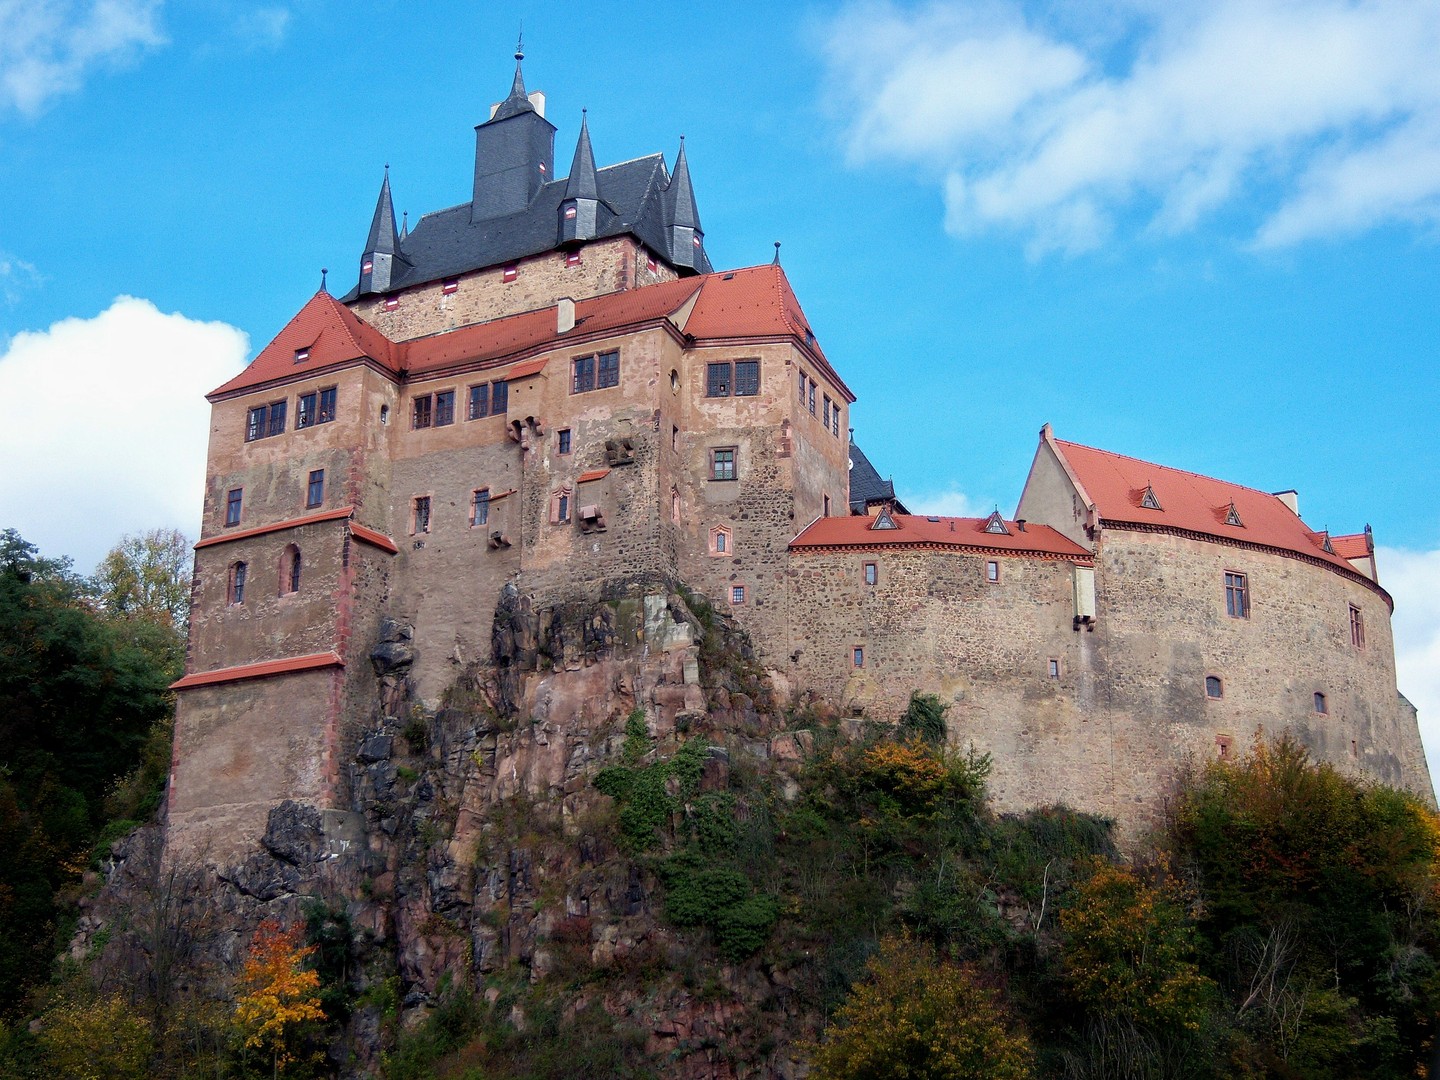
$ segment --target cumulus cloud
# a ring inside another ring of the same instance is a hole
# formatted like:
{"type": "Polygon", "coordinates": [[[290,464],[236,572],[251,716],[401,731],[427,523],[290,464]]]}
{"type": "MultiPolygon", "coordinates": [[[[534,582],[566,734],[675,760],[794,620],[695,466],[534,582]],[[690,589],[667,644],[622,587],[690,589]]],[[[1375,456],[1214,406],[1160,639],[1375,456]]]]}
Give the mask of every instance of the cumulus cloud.
{"type": "Polygon", "coordinates": [[[1250,238],[1257,247],[1279,247],[1392,222],[1435,224],[1440,211],[1440,0],[1180,0],[1164,5],[1122,0],[1086,6],[1088,21],[1014,0],[942,1],[919,8],[880,2],[853,3],[821,28],[830,99],[841,119],[852,162],[895,161],[916,165],[943,185],[947,229],[958,236],[1003,228],[1025,236],[1034,253],[1086,250],[1134,220],[1159,233],[1183,232],[1222,208],[1240,204],[1261,207],[1250,238]]]}
{"type": "Polygon", "coordinates": [[[1392,622],[1396,652],[1397,674],[1400,689],[1418,709],[1421,728],[1432,773],[1440,777],[1440,550],[1414,551],[1381,547],[1377,553],[1381,582],[1395,598],[1396,606],[1392,622]]]}
{"type": "Polygon", "coordinates": [[[95,68],[123,66],[145,50],[166,43],[159,25],[159,0],[0,0],[0,108],[9,107],[29,116],[39,112],[52,97],[77,90],[95,68]]]}
{"type": "Polygon", "coordinates": [[[973,517],[987,515],[991,511],[973,500],[957,487],[953,485],[946,489],[922,494],[914,498],[904,497],[907,508],[914,514],[954,517],[973,517]]]}
{"type": "Polygon", "coordinates": [[[244,332],[223,323],[206,323],[159,311],[148,301],[122,296],[93,319],[66,318],[43,331],[18,333],[0,353],[0,461],[7,463],[0,484],[0,528],[15,528],[47,556],[72,555],[80,572],[87,572],[124,533],[165,526],[198,535],[208,436],[209,406],[202,396],[242,368],[250,344],[244,332]]]}

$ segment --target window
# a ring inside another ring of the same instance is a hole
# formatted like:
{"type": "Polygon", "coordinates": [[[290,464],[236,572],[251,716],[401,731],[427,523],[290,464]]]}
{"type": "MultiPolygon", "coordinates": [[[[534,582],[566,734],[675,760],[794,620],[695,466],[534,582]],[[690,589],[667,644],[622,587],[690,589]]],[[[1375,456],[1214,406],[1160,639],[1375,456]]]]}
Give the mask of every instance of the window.
{"type": "Polygon", "coordinates": [[[383,301],[384,310],[388,311],[395,310],[398,306],[400,297],[396,294],[392,294],[385,297],[383,301]]]}
{"type": "Polygon", "coordinates": [[[706,397],[741,396],[756,396],[759,392],[759,360],[745,360],[743,361],[709,363],[707,367],[706,397]]]}
{"type": "Polygon", "coordinates": [[[831,500],[829,494],[823,494],[822,499],[822,516],[827,517],[831,515],[831,500]]]}
{"type": "Polygon", "coordinates": [[[411,531],[412,535],[424,534],[430,532],[431,510],[431,500],[429,496],[421,496],[414,498],[412,506],[412,526],[411,531]]]}
{"type": "Polygon", "coordinates": [[[488,488],[482,488],[474,491],[472,499],[471,520],[471,527],[483,526],[487,524],[490,501],[490,492],[488,488]]]}
{"type": "Polygon", "coordinates": [[[618,385],[619,379],[619,354],[617,350],[599,354],[598,361],[598,384],[600,388],[612,387],[618,385]]]}
{"type": "Polygon", "coordinates": [[[507,283],[515,281],[518,276],[518,264],[512,263],[504,266],[502,270],[502,280],[507,283]]]}
{"type": "Polygon", "coordinates": [[[1211,675],[1205,677],[1205,692],[1208,699],[1221,699],[1223,696],[1223,684],[1221,678],[1211,675]]]}
{"type": "Polygon", "coordinates": [[[243,603],[247,572],[247,564],[242,561],[234,563],[230,568],[228,586],[228,603],[232,605],[238,605],[243,603]]]}
{"type": "Polygon", "coordinates": [[[710,453],[711,457],[710,479],[717,480],[731,481],[736,479],[736,447],[712,449],[710,453]]]}
{"type": "MultiPolygon", "coordinates": [[[[581,256],[579,250],[573,250],[566,253],[565,263],[566,267],[576,267],[581,265],[581,256]]],[[[572,208],[566,212],[569,213],[572,208]]]]}
{"type": "Polygon", "coordinates": [[[831,424],[831,400],[828,394],[824,394],[823,399],[822,424],[828,431],[831,424]]]}
{"type": "Polygon", "coordinates": [[[268,411],[268,422],[266,428],[266,437],[279,435],[284,433],[286,424],[287,401],[281,401],[270,404],[268,411]]]}
{"type": "Polygon", "coordinates": [[[308,481],[306,507],[311,508],[319,507],[323,502],[325,473],[323,469],[310,471],[308,481]]]}
{"type": "Polygon", "coordinates": [[[863,569],[864,581],[866,585],[873,586],[877,584],[878,580],[878,565],[874,562],[866,562],[863,569]]]}
{"type": "Polygon", "coordinates": [[[647,270],[651,273],[657,272],[658,264],[656,257],[652,254],[647,254],[646,264],[647,270]]]}
{"type": "Polygon", "coordinates": [[[469,388],[467,419],[472,420],[485,417],[489,414],[489,384],[479,384],[469,388]]]}
{"type": "Polygon", "coordinates": [[[458,279],[457,278],[445,279],[442,283],[442,295],[451,295],[458,291],[458,279]]]}
{"type": "Polygon", "coordinates": [[[1229,735],[1216,735],[1217,757],[1222,760],[1229,759],[1232,745],[1232,739],[1229,735]]]}
{"type": "Polygon", "coordinates": [[[1225,594],[1227,614],[1233,618],[1248,618],[1250,613],[1249,604],[1248,583],[1246,574],[1226,571],[1224,576],[1225,582],[1225,594]]]}
{"type": "Polygon", "coordinates": [[[572,441],[572,434],[571,429],[560,429],[557,433],[558,454],[567,455],[571,453],[572,441]]]}
{"type": "Polygon", "coordinates": [[[1059,679],[1061,674],[1061,667],[1059,658],[1050,658],[1048,661],[1048,674],[1051,679],[1059,679]]]}
{"type": "Polygon", "coordinates": [[[672,451],[678,452],[679,432],[678,426],[672,426],[672,451]]]}
{"type": "Polygon", "coordinates": [[[839,404],[837,401],[832,412],[832,432],[834,436],[838,438],[841,432],[841,413],[839,404]]]}
{"type": "Polygon", "coordinates": [[[245,441],[253,441],[264,437],[266,425],[267,406],[259,406],[248,409],[245,441]]]}
{"type": "Polygon", "coordinates": [[[388,404],[382,404],[379,413],[379,419],[382,426],[388,424],[389,410],[388,404]]]}
{"type": "Polygon", "coordinates": [[[852,652],[852,665],[856,668],[862,668],[864,665],[864,650],[863,646],[854,646],[852,652]]]}
{"type": "Polygon", "coordinates": [[[294,356],[294,364],[300,364],[304,362],[310,357],[310,350],[307,346],[295,349],[294,356]]]}
{"type": "Polygon", "coordinates": [[[816,414],[816,395],[817,385],[812,378],[808,385],[808,410],[812,416],[816,414]]]}
{"type": "Polygon", "coordinates": [[[1357,648],[1365,648],[1365,636],[1363,614],[1359,608],[1352,604],[1349,608],[1350,626],[1352,645],[1357,648]]]}
{"type": "Polygon", "coordinates": [[[418,430],[431,427],[433,416],[433,399],[429,394],[413,398],[412,429],[418,430]]]}
{"type": "Polygon", "coordinates": [[[508,410],[508,380],[502,380],[493,381],[491,392],[491,415],[500,415],[508,410]]]}
{"type": "Polygon", "coordinates": [[[243,488],[228,490],[227,497],[225,523],[226,527],[238,525],[241,519],[243,488]]]}
{"type": "Polygon", "coordinates": [[[282,556],[281,563],[280,594],[285,595],[298,593],[300,587],[302,563],[299,549],[296,545],[292,544],[287,546],[282,556]]]}
{"type": "Polygon", "coordinates": [[[336,404],[337,388],[332,387],[319,390],[319,399],[316,423],[321,424],[332,422],[336,419],[336,404]]]}
{"type": "Polygon", "coordinates": [[[729,527],[721,525],[710,529],[708,550],[711,555],[720,556],[733,553],[732,533],[729,527]]]}
{"type": "Polygon", "coordinates": [[[672,488],[671,497],[671,510],[672,522],[679,524],[681,519],[681,498],[677,488],[672,488]]]}
{"type": "Polygon", "coordinates": [[[1326,699],[1326,695],[1322,692],[1314,692],[1313,699],[1314,711],[1318,714],[1328,714],[1328,704],[1326,699]]]}
{"type": "Polygon", "coordinates": [[[551,524],[567,524],[570,520],[570,513],[571,491],[568,487],[560,489],[552,494],[551,507],[551,524]]]}
{"type": "Polygon", "coordinates": [[[731,589],[731,600],[732,604],[739,605],[745,603],[746,593],[746,587],[743,585],[733,585],[731,589]]]}
{"type": "Polygon", "coordinates": [[[722,531],[717,533],[715,537],[715,549],[717,553],[726,553],[728,544],[728,534],[722,531]]]}
{"type": "Polygon", "coordinates": [[[315,425],[317,394],[313,392],[301,395],[297,399],[296,422],[296,429],[301,430],[315,425]]]}
{"type": "Polygon", "coordinates": [[[798,397],[802,408],[806,401],[807,375],[802,371],[798,373],[798,397]]]}
{"type": "Polygon", "coordinates": [[[1000,579],[1000,566],[998,560],[988,560],[986,564],[986,581],[992,583],[998,583],[1000,579]]]}
{"type": "Polygon", "coordinates": [[[586,392],[595,389],[595,372],[594,367],[595,357],[591,356],[572,359],[572,393],[586,392]]]}
{"type": "Polygon", "coordinates": [[[454,413],[455,393],[453,389],[435,394],[434,426],[447,426],[454,423],[454,413]]]}

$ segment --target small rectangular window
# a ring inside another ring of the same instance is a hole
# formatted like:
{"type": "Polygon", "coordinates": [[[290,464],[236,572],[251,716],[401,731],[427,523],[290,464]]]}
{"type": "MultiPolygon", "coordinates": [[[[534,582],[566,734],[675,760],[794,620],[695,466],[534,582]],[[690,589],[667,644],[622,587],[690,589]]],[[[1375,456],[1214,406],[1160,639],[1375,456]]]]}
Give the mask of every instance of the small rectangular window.
{"type": "Polygon", "coordinates": [[[399,303],[399,296],[394,294],[384,297],[383,304],[384,309],[388,311],[396,309],[399,303]]]}
{"type": "Polygon", "coordinates": [[[294,364],[301,364],[310,358],[310,350],[307,346],[295,349],[294,356],[294,364]]]}
{"type": "Polygon", "coordinates": [[[281,401],[270,404],[269,409],[267,432],[267,436],[274,436],[284,433],[286,426],[287,401],[281,401]]]}
{"type": "Polygon", "coordinates": [[[323,469],[310,471],[308,480],[306,508],[315,508],[323,504],[324,482],[325,473],[323,469]]]}
{"type": "Polygon", "coordinates": [[[589,392],[595,388],[595,371],[594,367],[595,357],[590,356],[575,358],[572,362],[572,382],[571,393],[589,392]]]}
{"type": "Polygon", "coordinates": [[[518,264],[512,263],[504,266],[502,272],[502,280],[505,282],[514,282],[518,276],[518,264]]]}
{"type": "Polygon", "coordinates": [[[490,500],[490,492],[488,488],[474,490],[472,502],[471,527],[487,525],[490,500]]]}
{"type": "Polygon", "coordinates": [[[225,523],[227,527],[238,525],[241,519],[243,492],[242,488],[228,490],[227,497],[225,523]]]}
{"type": "Polygon", "coordinates": [[[454,412],[455,392],[451,390],[435,394],[434,426],[447,426],[454,423],[454,412]]]}
{"type": "Polygon", "coordinates": [[[1328,714],[1328,705],[1326,695],[1322,692],[1315,692],[1313,696],[1313,701],[1314,711],[1318,714],[1328,714]]]}
{"type": "Polygon", "coordinates": [[[489,412],[489,384],[480,384],[469,388],[467,419],[472,420],[485,417],[489,412]]]}
{"type": "Polygon", "coordinates": [[[803,371],[797,372],[798,382],[798,397],[802,407],[806,400],[807,377],[803,371]]]}
{"type": "Polygon", "coordinates": [[[1211,675],[1205,677],[1205,690],[1207,698],[1212,699],[1219,699],[1223,698],[1223,682],[1219,677],[1211,675]]]}
{"type": "Polygon", "coordinates": [[[878,581],[878,567],[877,563],[867,561],[864,565],[864,581],[866,585],[875,586],[878,581]]]}
{"type": "Polygon", "coordinates": [[[816,396],[817,384],[811,379],[808,385],[808,410],[812,416],[816,414],[816,396]]]}
{"type": "Polygon", "coordinates": [[[707,365],[706,397],[725,397],[730,395],[731,371],[731,365],[727,362],[711,363],[707,365]]]}
{"type": "Polygon", "coordinates": [[[741,360],[735,362],[734,371],[734,396],[755,396],[760,393],[759,360],[741,360]]]}
{"type": "Polygon", "coordinates": [[[579,250],[573,250],[566,253],[565,264],[568,267],[576,267],[581,265],[581,256],[579,250]]]}
{"type": "Polygon", "coordinates": [[[558,497],[556,509],[556,519],[557,523],[568,523],[570,519],[570,496],[567,494],[562,494],[558,497]]]}
{"type": "Polygon", "coordinates": [[[332,422],[336,419],[336,402],[337,388],[332,387],[319,390],[319,402],[316,423],[321,424],[332,422]]]}
{"type": "Polygon", "coordinates": [[[822,424],[828,431],[831,425],[831,399],[827,393],[823,397],[822,424]]]}
{"type": "Polygon", "coordinates": [[[998,560],[988,560],[986,564],[986,580],[991,583],[997,583],[1000,579],[1000,565],[998,560]]]}
{"type": "Polygon", "coordinates": [[[1048,674],[1051,679],[1060,679],[1061,668],[1059,659],[1055,658],[1048,659],[1048,674]]]}
{"type": "Polygon", "coordinates": [[[654,274],[658,269],[658,263],[656,257],[653,255],[647,255],[646,265],[649,272],[654,274]]]}
{"type": "Polygon", "coordinates": [[[1363,614],[1359,608],[1353,604],[1349,606],[1350,625],[1352,645],[1357,648],[1365,648],[1365,635],[1363,614]]]}
{"type": "Polygon", "coordinates": [[[413,499],[412,516],[412,534],[424,534],[430,531],[431,500],[429,496],[420,496],[413,499]]]}
{"type": "Polygon", "coordinates": [[[495,380],[491,385],[491,415],[499,415],[505,413],[508,408],[508,380],[495,380]]]}
{"type": "Polygon", "coordinates": [[[716,448],[711,451],[711,468],[710,479],[730,481],[736,479],[736,447],[716,448]]]}
{"type": "Polygon", "coordinates": [[[619,381],[619,351],[611,351],[598,355],[598,387],[603,388],[617,386],[619,381]]]}
{"type": "Polygon", "coordinates": [[[562,455],[567,455],[571,453],[571,449],[572,433],[570,429],[562,429],[557,432],[558,453],[562,455]]]}
{"type": "Polygon", "coordinates": [[[862,668],[864,665],[864,650],[862,646],[854,646],[852,652],[852,663],[854,668],[862,668]]]}
{"type": "Polygon", "coordinates": [[[453,278],[442,281],[442,295],[452,295],[458,291],[458,279],[453,278]]]}
{"type": "Polygon", "coordinates": [[[745,603],[746,589],[744,585],[733,585],[731,591],[731,598],[732,604],[738,605],[745,603]]]}
{"type": "Polygon", "coordinates": [[[842,426],[840,404],[837,402],[834,407],[832,414],[832,433],[837,439],[840,435],[842,426]]]}
{"type": "Polygon", "coordinates": [[[265,437],[268,410],[268,406],[259,406],[248,409],[247,418],[245,441],[253,441],[265,437]]]}
{"type": "Polygon", "coordinates": [[[316,409],[317,397],[316,393],[312,393],[300,395],[297,399],[296,422],[296,430],[312,427],[316,421],[316,409]]]}
{"type": "Polygon", "coordinates": [[[1226,605],[1227,614],[1233,618],[1248,618],[1250,613],[1248,583],[1246,574],[1226,571],[1224,576],[1226,605]]]}
{"type": "Polygon", "coordinates": [[[413,398],[412,423],[412,428],[416,430],[432,427],[433,415],[433,399],[429,394],[413,398]]]}
{"type": "Polygon", "coordinates": [[[1222,760],[1230,758],[1232,743],[1232,738],[1227,735],[1217,735],[1216,738],[1217,757],[1222,760]]]}

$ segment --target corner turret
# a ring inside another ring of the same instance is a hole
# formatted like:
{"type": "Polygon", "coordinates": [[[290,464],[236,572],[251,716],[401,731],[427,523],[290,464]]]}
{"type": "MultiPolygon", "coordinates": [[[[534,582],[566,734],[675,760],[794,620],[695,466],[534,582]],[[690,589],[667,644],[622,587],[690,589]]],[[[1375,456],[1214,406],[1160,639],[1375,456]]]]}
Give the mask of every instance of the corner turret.
{"type": "Polygon", "coordinates": [[[582,124],[564,195],[559,207],[559,220],[558,239],[561,244],[593,239],[597,233],[599,199],[595,163],[588,130],[588,118],[582,109],[582,124]]]}
{"type": "Polygon", "coordinates": [[[543,116],[544,98],[542,94],[526,94],[522,70],[523,52],[517,49],[515,74],[508,97],[494,108],[489,119],[476,127],[476,150],[471,215],[472,223],[505,217],[526,210],[542,186],[552,179],[555,129],[543,116]]]}
{"type": "Polygon", "coordinates": [[[663,194],[663,205],[670,260],[678,270],[704,273],[711,269],[703,248],[703,231],[701,227],[687,161],[684,137],[682,136],[673,174],[663,194]]]}
{"type": "Polygon", "coordinates": [[[400,265],[409,266],[401,253],[401,238],[396,228],[387,165],[361,262],[358,291],[359,295],[387,292],[399,274],[400,265]]]}

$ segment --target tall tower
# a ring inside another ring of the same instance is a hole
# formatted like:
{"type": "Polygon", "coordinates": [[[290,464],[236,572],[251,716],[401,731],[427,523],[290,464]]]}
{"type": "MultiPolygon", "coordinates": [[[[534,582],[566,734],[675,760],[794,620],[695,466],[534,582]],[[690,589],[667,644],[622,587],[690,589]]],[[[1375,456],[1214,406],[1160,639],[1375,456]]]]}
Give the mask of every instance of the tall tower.
{"type": "Polygon", "coordinates": [[[517,49],[515,74],[509,96],[497,106],[490,119],[476,127],[476,151],[471,216],[471,222],[492,220],[521,212],[528,208],[541,187],[553,178],[555,128],[543,116],[543,95],[526,95],[522,70],[523,52],[517,49]]]}

